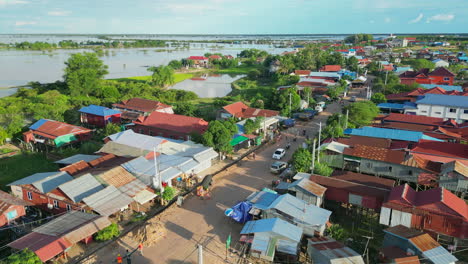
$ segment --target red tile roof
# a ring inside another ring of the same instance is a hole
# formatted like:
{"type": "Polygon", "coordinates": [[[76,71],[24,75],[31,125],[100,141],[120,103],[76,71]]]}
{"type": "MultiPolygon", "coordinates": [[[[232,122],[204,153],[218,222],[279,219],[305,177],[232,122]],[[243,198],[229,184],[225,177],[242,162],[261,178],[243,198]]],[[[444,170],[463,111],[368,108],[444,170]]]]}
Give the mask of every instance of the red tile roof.
{"type": "Polygon", "coordinates": [[[140,125],[158,128],[170,131],[185,133],[189,133],[194,132],[201,133],[205,132],[208,127],[208,122],[200,118],[174,114],[170,114],[158,112],[153,112],[148,116],[140,117],[133,123],[140,125]]]}
{"type": "Polygon", "coordinates": [[[295,75],[307,75],[307,76],[312,72],[309,70],[295,70],[295,75]]]}
{"type": "Polygon", "coordinates": [[[428,74],[431,76],[438,76],[451,77],[456,76],[446,68],[444,67],[438,67],[433,71],[428,74]]]}
{"type": "Polygon", "coordinates": [[[444,157],[458,159],[463,159],[468,160],[468,145],[464,144],[453,143],[447,142],[441,142],[425,140],[421,140],[411,151],[413,153],[418,153],[444,157]]]}
{"type": "Polygon", "coordinates": [[[91,130],[83,127],[71,125],[69,124],[53,120],[46,120],[46,122],[36,129],[30,129],[34,131],[34,134],[39,134],[46,137],[54,139],[57,137],[70,134],[74,134],[74,135],[90,133],[93,131],[91,130]]]}
{"type": "Polygon", "coordinates": [[[9,247],[20,250],[27,248],[34,252],[41,260],[41,261],[45,262],[60,254],[66,249],[72,246],[72,244],[64,238],[60,238],[55,236],[47,235],[35,232],[32,232],[8,244],[9,247]]]}
{"type": "Polygon", "coordinates": [[[303,81],[301,82],[300,82],[296,84],[297,86],[306,87],[327,87],[327,84],[322,82],[303,81]]]}
{"type": "MultiPolygon", "coordinates": [[[[339,65],[326,65],[319,69],[321,70],[318,71],[325,72],[337,72],[341,70],[341,66],[339,65]]],[[[344,51],[347,52],[347,50],[344,51]]]]}
{"type": "Polygon", "coordinates": [[[405,184],[395,187],[392,191],[387,201],[384,206],[390,207],[394,204],[426,211],[461,217],[468,221],[468,206],[464,200],[458,197],[449,191],[441,187],[419,192],[414,191],[409,185],[405,184]]]}
{"type": "Polygon", "coordinates": [[[204,56],[191,56],[187,59],[190,60],[207,60],[209,59],[204,56]]]}
{"type": "Polygon", "coordinates": [[[438,126],[442,125],[444,121],[443,118],[430,117],[426,116],[412,115],[402,114],[392,113],[382,119],[385,122],[397,122],[406,123],[417,124],[434,126],[438,126]]]}
{"type": "Polygon", "coordinates": [[[338,142],[347,145],[351,146],[358,145],[364,145],[382,148],[388,148],[390,145],[392,140],[388,139],[380,138],[367,137],[363,136],[352,135],[351,137],[347,138],[340,138],[336,141],[338,142]]]}
{"type": "Polygon", "coordinates": [[[391,163],[401,164],[403,161],[405,156],[405,152],[370,146],[360,145],[356,145],[351,148],[345,148],[344,153],[342,154],[346,155],[363,158],[373,160],[377,160],[386,162],[391,163]]]}
{"type": "Polygon", "coordinates": [[[222,57],[218,55],[213,55],[209,56],[209,59],[222,59],[222,57]]]}
{"type": "Polygon", "coordinates": [[[260,109],[254,108],[249,107],[242,102],[237,102],[232,104],[224,106],[223,109],[227,111],[227,112],[235,117],[243,118],[258,117],[256,116],[266,117],[270,117],[279,115],[278,111],[264,109],[260,109]]]}
{"type": "Polygon", "coordinates": [[[367,186],[381,188],[385,189],[390,190],[395,186],[395,182],[394,180],[377,177],[348,171],[335,170],[332,174],[331,176],[334,178],[352,182],[362,184],[367,186]]]}
{"type": "Polygon", "coordinates": [[[172,107],[170,106],[162,103],[158,101],[151,100],[140,98],[134,98],[126,100],[123,101],[119,104],[113,104],[114,107],[135,110],[143,112],[150,112],[167,108],[172,107]]]}

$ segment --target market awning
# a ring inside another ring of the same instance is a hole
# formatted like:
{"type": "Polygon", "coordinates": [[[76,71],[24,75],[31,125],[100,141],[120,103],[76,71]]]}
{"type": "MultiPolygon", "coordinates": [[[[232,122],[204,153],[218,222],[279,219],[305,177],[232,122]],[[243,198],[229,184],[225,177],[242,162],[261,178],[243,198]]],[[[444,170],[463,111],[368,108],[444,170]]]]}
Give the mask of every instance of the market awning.
{"type": "Polygon", "coordinates": [[[56,147],[61,147],[63,145],[77,140],[77,138],[72,134],[68,134],[66,135],[60,136],[54,139],[54,144],[55,142],[56,147]]]}
{"type": "Polygon", "coordinates": [[[156,197],[156,194],[147,190],[144,190],[140,192],[134,197],[133,198],[135,201],[142,205],[148,202],[156,197]]]}
{"type": "Polygon", "coordinates": [[[237,145],[245,141],[249,140],[250,139],[244,136],[239,135],[239,136],[236,137],[231,140],[230,145],[233,146],[237,145]]]}

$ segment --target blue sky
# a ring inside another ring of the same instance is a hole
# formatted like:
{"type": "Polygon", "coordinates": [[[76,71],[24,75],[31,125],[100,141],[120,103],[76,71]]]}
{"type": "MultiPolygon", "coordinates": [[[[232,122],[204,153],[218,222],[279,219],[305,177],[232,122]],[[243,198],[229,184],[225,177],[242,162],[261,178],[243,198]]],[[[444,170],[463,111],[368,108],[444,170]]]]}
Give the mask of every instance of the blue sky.
{"type": "Polygon", "coordinates": [[[0,0],[0,33],[97,33],[118,34],[122,33],[147,34],[310,34],[333,33],[466,33],[468,22],[468,0],[296,0],[88,0],[0,0]]]}

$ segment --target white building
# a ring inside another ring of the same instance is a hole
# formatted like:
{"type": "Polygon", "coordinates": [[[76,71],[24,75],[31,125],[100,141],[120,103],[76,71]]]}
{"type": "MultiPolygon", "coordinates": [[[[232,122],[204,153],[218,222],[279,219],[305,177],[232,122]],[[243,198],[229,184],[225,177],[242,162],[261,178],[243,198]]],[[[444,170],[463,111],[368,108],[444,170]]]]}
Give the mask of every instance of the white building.
{"type": "Polygon", "coordinates": [[[437,59],[432,61],[435,65],[436,68],[441,67],[449,67],[449,63],[448,62],[441,59],[437,59]]]}
{"type": "Polygon", "coordinates": [[[415,102],[416,106],[414,107],[405,107],[405,114],[409,114],[425,116],[442,118],[445,120],[451,119],[459,123],[468,122],[468,96],[445,95],[435,94],[428,94],[423,97],[415,102]]]}

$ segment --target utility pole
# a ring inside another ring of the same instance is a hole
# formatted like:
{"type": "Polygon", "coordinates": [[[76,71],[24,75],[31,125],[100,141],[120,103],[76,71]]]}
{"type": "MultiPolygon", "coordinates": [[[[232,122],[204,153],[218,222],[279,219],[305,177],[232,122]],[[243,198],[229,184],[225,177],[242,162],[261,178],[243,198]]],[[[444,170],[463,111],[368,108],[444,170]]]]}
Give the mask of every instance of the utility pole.
{"type": "Polygon", "coordinates": [[[314,171],[315,165],[315,150],[316,144],[316,140],[315,137],[313,142],[312,157],[312,166],[311,170],[313,174],[314,171]]]}
{"type": "Polygon", "coordinates": [[[321,138],[321,134],[322,126],[320,121],[319,124],[319,135],[318,140],[317,155],[317,162],[320,163],[320,156],[319,158],[320,152],[321,138]]]}
{"type": "Polygon", "coordinates": [[[202,245],[200,244],[198,244],[198,264],[203,264],[203,252],[202,245]]]}
{"type": "Polygon", "coordinates": [[[291,118],[292,116],[292,104],[291,95],[291,91],[289,94],[289,107],[291,118]]]}
{"type": "Polygon", "coordinates": [[[345,126],[345,130],[347,128],[349,115],[349,109],[347,109],[346,111],[345,126]]]}
{"type": "Polygon", "coordinates": [[[386,86],[387,85],[388,71],[386,71],[385,85],[386,86]]]}
{"type": "Polygon", "coordinates": [[[365,236],[362,237],[367,238],[367,240],[365,248],[363,255],[364,256],[366,256],[366,263],[369,264],[369,253],[368,246],[371,239],[373,239],[373,237],[365,236]]]}

